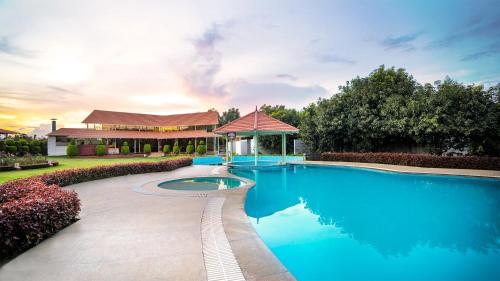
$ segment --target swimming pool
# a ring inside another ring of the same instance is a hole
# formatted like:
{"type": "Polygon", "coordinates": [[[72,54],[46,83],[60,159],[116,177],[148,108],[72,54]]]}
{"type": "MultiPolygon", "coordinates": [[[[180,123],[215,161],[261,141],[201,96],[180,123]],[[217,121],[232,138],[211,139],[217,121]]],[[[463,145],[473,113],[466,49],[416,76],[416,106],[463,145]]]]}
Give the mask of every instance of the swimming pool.
{"type": "Polygon", "coordinates": [[[174,180],[166,181],[159,184],[158,183],[158,187],[166,189],[175,190],[195,191],[212,190],[221,190],[231,188],[239,187],[245,185],[246,183],[240,179],[228,177],[195,177],[193,178],[186,178],[174,180]]]}
{"type": "Polygon", "coordinates": [[[262,240],[298,280],[495,280],[500,276],[500,180],[443,176],[402,174],[355,168],[296,165],[289,168],[266,170],[249,170],[231,169],[233,174],[256,181],[256,186],[248,191],[245,208],[252,223],[262,240]]]}

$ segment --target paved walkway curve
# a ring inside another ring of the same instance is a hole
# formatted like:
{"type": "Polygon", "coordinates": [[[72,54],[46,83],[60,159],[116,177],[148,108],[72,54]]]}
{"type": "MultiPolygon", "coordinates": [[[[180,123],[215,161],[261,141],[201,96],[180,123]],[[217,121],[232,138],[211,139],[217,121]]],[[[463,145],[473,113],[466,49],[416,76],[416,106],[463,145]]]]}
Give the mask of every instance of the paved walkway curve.
{"type": "Polygon", "coordinates": [[[152,180],[210,174],[213,168],[209,166],[189,166],[171,172],[125,176],[78,184],[69,187],[78,193],[82,203],[82,210],[80,220],[4,265],[0,270],[0,280],[66,280],[207,280],[202,251],[200,221],[208,198],[198,197],[163,197],[141,194],[134,191],[134,187],[152,180]]]}

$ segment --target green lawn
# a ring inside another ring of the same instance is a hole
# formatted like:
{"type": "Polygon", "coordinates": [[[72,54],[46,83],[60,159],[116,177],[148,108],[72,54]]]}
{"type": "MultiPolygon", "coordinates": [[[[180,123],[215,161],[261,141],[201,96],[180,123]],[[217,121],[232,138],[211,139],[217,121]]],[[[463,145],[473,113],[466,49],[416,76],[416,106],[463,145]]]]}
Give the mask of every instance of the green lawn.
{"type": "Polygon", "coordinates": [[[32,176],[54,171],[73,168],[81,168],[92,167],[102,165],[110,165],[120,163],[143,162],[153,162],[176,158],[177,157],[149,157],[145,158],[139,157],[107,159],[96,159],[82,158],[72,159],[65,157],[47,157],[48,160],[50,160],[59,162],[59,166],[38,169],[26,170],[10,171],[6,171],[0,172],[0,184],[10,180],[32,176]]]}

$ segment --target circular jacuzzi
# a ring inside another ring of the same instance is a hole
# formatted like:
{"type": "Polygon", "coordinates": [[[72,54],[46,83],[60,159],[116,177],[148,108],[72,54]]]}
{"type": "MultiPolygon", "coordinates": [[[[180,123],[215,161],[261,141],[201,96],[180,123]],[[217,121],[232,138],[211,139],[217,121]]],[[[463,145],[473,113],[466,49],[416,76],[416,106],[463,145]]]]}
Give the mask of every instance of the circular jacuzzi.
{"type": "Polygon", "coordinates": [[[183,191],[198,191],[217,190],[221,190],[240,187],[246,184],[246,182],[237,178],[227,177],[196,177],[192,178],[186,178],[168,181],[163,182],[157,185],[159,187],[165,189],[183,191]]]}

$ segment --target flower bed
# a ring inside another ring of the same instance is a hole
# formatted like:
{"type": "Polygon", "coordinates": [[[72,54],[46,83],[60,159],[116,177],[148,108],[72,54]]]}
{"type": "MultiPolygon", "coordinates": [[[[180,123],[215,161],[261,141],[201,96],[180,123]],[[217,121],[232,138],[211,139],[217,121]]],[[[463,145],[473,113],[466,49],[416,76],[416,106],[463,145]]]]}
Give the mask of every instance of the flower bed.
{"type": "Polygon", "coordinates": [[[331,152],[321,153],[321,161],[328,161],[355,162],[388,164],[423,167],[442,168],[471,169],[500,170],[500,158],[498,157],[461,156],[441,156],[426,154],[394,153],[350,153],[346,152],[342,153],[331,152]]]}
{"type": "Polygon", "coordinates": [[[144,173],[169,171],[192,164],[192,158],[179,159],[156,162],[119,164],[108,166],[101,166],[89,168],[63,170],[32,177],[11,181],[0,185],[0,261],[13,256],[37,244],[75,221],[80,210],[80,202],[76,192],[60,189],[63,186],[111,177],[144,173]]]}

